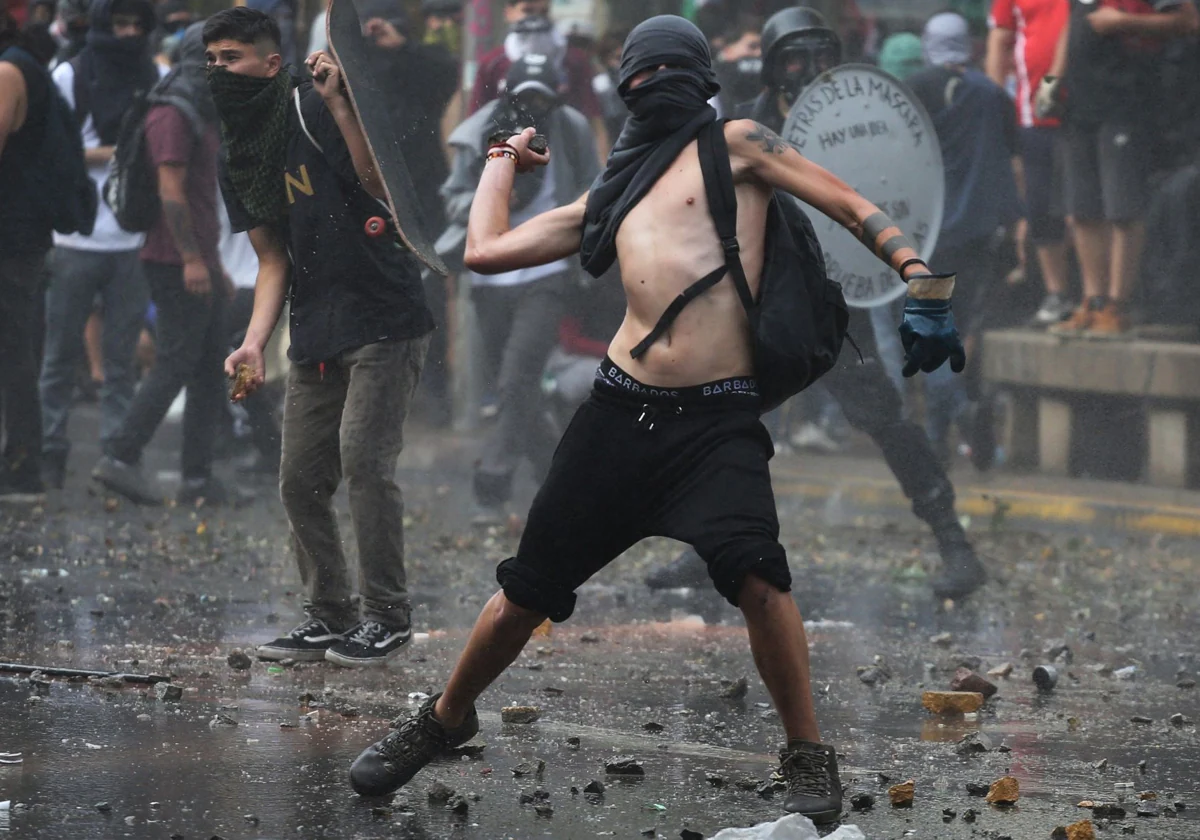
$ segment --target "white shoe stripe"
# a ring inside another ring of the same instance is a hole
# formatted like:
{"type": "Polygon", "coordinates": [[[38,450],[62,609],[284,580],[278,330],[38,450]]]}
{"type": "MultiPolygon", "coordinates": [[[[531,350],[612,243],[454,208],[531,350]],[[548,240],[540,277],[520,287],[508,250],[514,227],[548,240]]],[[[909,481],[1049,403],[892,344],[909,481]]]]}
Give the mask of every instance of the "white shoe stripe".
{"type": "Polygon", "coordinates": [[[330,633],[325,635],[317,636],[307,636],[302,638],[302,641],[313,644],[316,644],[338,640],[344,638],[339,634],[330,633]]]}
{"type": "Polygon", "coordinates": [[[405,637],[409,635],[407,631],[392,634],[379,642],[375,643],[374,647],[378,649],[382,649],[387,647],[397,640],[405,637]]]}

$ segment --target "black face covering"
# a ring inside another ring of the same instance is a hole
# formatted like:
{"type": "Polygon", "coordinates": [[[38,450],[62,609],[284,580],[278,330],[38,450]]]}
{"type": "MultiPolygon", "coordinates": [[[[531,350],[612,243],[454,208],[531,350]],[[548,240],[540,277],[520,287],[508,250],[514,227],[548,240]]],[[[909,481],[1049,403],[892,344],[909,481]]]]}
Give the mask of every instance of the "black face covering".
{"type": "Polygon", "coordinates": [[[697,27],[679,16],[664,15],[648,19],[633,30],[624,46],[618,91],[631,113],[610,155],[607,166],[592,185],[587,206],[581,253],[584,269],[598,278],[616,259],[615,238],[624,217],[639,202],[704,125],[715,119],[716,113],[707,103],[720,89],[713,69],[707,42],[697,27]],[[659,68],[652,77],[631,89],[630,80],[643,70],[659,68]]]}
{"type": "MultiPolygon", "coordinates": [[[[158,74],[148,49],[148,34],[118,38],[112,33],[113,0],[96,0],[91,9],[91,27],[86,37],[87,45],[80,53],[80,69],[86,75],[82,82],[89,87],[90,111],[102,145],[112,145],[116,140],[122,118],[132,105],[136,91],[148,92],[158,82],[158,74]]],[[[126,0],[121,13],[137,14],[141,19],[144,34],[150,32],[155,22],[152,8],[147,0],[126,0]]]]}

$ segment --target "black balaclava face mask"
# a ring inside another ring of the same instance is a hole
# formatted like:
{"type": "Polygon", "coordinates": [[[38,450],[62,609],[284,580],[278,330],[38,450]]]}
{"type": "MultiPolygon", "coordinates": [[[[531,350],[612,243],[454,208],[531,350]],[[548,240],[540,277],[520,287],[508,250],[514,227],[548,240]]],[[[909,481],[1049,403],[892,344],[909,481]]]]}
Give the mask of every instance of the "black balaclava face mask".
{"type": "Polygon", "coordinates": [[[87,35],[87,45],[82,53],[87,78],[82,81],[89,86],[90,108],[95,128],[103,145],[115,143],[122,119],[133,103],[136,91],[148,93],[158,80],[158,73],[149,53],[149,35],[156,23],[153,9],[148,0],[96,0],[91,7],[91,27],[87,35]],[[112,31],[113,14],[136,15],[141,19],[142,34],[131,37],[117,37],[112,31]]]}

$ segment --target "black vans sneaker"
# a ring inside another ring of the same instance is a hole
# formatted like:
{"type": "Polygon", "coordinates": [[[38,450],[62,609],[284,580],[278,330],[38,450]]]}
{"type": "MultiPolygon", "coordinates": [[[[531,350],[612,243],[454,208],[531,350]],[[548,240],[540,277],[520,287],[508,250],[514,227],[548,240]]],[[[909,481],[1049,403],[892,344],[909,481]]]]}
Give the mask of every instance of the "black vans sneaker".
{"type": "Polygon", "coordinates": [[[434,716],[433,711],[437,700],[441,696],[440,692],[423,703],[416,715],[401,722],[396,730],[362,752],[350,767],[349,776],[351,787],[361,796],[386,796],[406,784],[426,765],[449,750],[465,743],[475,736],[479,729],[478,718],[474,707],[460,726],[447,730],[434,716]]]}
{"type": "Polygon", "coordinates": [[[832,823],[839,819],[842,807],[842,792],[835,749],[830,746],[796,739],[788,742],[788,746],[780,751],[781,773],[787,785],[788,794],[783,808],[790,813],[800,813],[819,825],[832,823]]]}
{"type": "Polygon", "coordinates": [[[335,632],[322,620],[311,617],[287,634],[257,648],[257,656],[261,659],[275,661],[290,659],[298,661],[318,661],[323,660],[328,649],[344,638],[344,634],[335,632]]]}
{"type": "Polygon", "coordinates": [[[345,638],[332,645],[325,653],[326,661],[346,667],[364,667],[384,664],[412,639],[411,622],[400,628],[387,625],[377,621],[369,620],[361,623],[346,634],[345,638]]]}

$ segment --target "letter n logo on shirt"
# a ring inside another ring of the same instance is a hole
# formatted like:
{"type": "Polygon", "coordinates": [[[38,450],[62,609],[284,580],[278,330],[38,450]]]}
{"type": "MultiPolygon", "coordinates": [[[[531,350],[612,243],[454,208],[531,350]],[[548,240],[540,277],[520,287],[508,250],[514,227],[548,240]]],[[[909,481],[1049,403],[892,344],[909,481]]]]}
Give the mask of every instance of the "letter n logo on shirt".
{"type": "Polygon", "coordinates": [[[289,205],[295,203],[293,188],[308,196],[313,196],[314,192],[309,175],[307,171],[306,165],[302,164],[299,168],[299,180],[289,172],[285,171],[284,175],[288,201],[289,205]]]}

